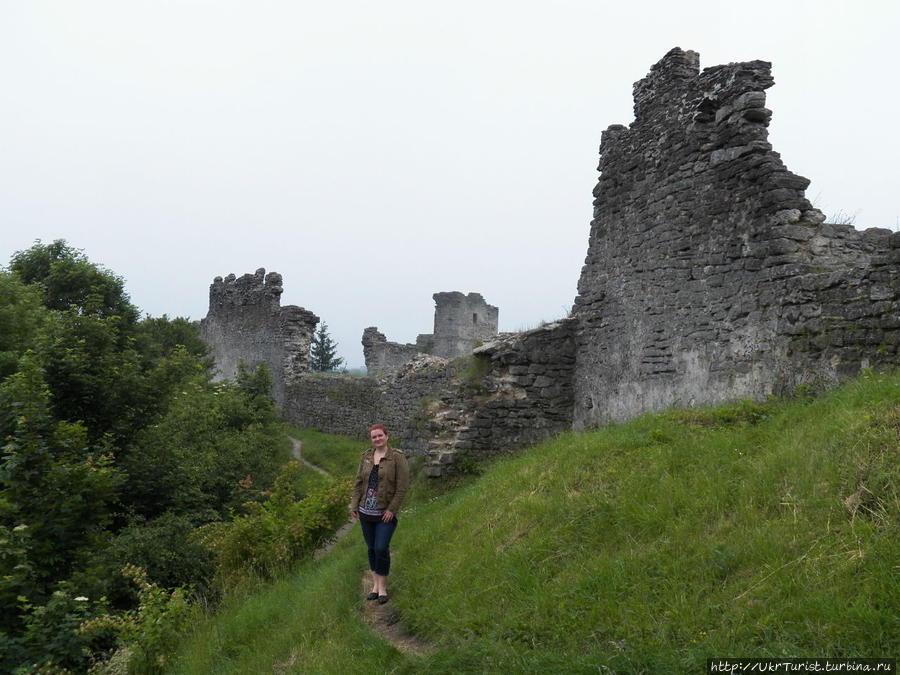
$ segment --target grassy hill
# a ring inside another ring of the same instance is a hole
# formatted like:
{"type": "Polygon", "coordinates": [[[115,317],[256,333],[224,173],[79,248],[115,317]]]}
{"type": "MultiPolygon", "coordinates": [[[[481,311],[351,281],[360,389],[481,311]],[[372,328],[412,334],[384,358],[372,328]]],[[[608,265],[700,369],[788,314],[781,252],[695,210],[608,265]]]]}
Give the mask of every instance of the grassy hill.
{"type": "Polygon", "coordinates": [[[566,434],[514,457],[496,462],[451,490],[423,479],[415,485],[394,539],[394,566],[388,589],[407,629],[433,645],[425,656],[401,653],[375,634],[362,619],[365,551],[357,528],[322,559],[302,565],[290,577],[230,600],[185,640],[179,666],[187,673],[332,672],[336,673],[577,672],[657,673],[704,672],[707,656],[895,657],[900,648],[900,376],[868,374],[825,397],[656,414],[597,431],[566,434]]]}

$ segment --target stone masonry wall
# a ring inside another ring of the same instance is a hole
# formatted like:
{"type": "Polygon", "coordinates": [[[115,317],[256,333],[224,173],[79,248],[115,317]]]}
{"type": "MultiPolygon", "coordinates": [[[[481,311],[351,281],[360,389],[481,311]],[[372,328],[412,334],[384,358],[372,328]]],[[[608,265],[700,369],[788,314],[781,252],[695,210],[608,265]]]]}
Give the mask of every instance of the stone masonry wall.
{"type": "Polygon", "coordinates": [[[588,247],[571,318],[521,334],[497,335],[496,311],[477,294],[436,293],[435,334],[419,336],[416,345],[390,344],[376,328],[367,328],[362,339],[370,377],[306,374],[309,343],[318,317],[298,307],[278,307],[282,278],[273,273],[215,280],[210,290],[210,312],[200,325],[222,375],[233,374],[238,360],[269,363],[284,417],[298,425],[364,438],[371,423],[382,422],[409,456],[422,455],[430,476],[465,467],[468,460],[513,450],[573,427],[584,428],[671,406],[689,406],[789,392],[801,384],[830,384],[866,369],[900,365],[900,233],[829,224],[803,195],[809,181],[788,171],[766,139],[771,112],[765,108],[765,90],[773,84],[768,62],[756,61],[699,69],[698,55],[675,48],[634,85],[635,121],[628,127],[613,125],[602,134],[601,154],[588,247]]]}
{"type": "Polygon", "coordinates": [[[486,341],[498,333],[498,308],[487,304],[479,293],[441,292],[433,295],[435,305],[433,343],[430,353],[445,358],[451,358],[470,353],[478,343],[486,341]]]}
{"type": "Polygon", "coordinates": [[[851,228],[824,224],[824,217],[803,196],[809,181],[788,171],[766,139],[771,112],[765,108],[765,90],[773,84],[769,63],[757,61],[700,69],[696,52],[671,51],[634,87],[635,119],[629,128],[613,125],[602,134],[601,155],[587,255],[573,311],[578,323],[574,418],[576,427],[599,425],[650,410],[782,393],[804,383],[825,383],[856,374],[863,368],[897,364],[900,339],[900,235],[883,229],[857,232],[851,228]]]}
{"type": "Polygon", "coordinates": [[[386,336],[374,327],[369,327],[364,330],[362,341],[364,357],[368,376],[378,376],[393,372],[397,370],[424,350],[414,344],[404,344],[387,341],[386,336]]]}
{"type": "Polygon", "coordinates": [[[475,347],[496,335],[498,331],[498,308],[487,304],[479,293],[464,294],[457,291],[435,293],[434,334],[419,334],[415,344],[406,344],[387,341],[386,336],[375,327],[369,327],[364,330],[362,341],[366,367],[369,375],[380,376],[395,372],[419,354],[427,354],[449,359],[470,354],[475,347]]]}
{"type": "Polygon", "coordinates": [[[572,371],[574,367],[575,321],[566,320],[524,333],[501,336],[476,350],[470,357],[450,360],[420,354],[396,372],[382,378],[309,375],[289,387],[285,417],[294,424],[365,439],[370,424],[383,423],[408,456],[424,456],[426,472],[433,476],[441,475],[464,458],[478,458],[507,452],[549,437],[572,427],[572,371]]]}
{"type": "Polygon", "coordinates": [[[474,350],[470,363],[456,375],[453,389],[425,403],[422,418],[427,421],[428,457],[426,472],[433,476],[443,475],[451,467],[472,460],[512,451],[572,428],[573,394],[573,373],[575,362],[576,321],[562,320],[524,333],[503,335],[474,350]]]}
{"type": "Polygon", "coordinates": [[[425,401],[433,400],[452,387],[451,383],[458,366],[446,360],[419,354],[415,359],[397,371],[385,377],[355,377],[333,374],[310,374],[290,385],[284,413],[286,419],[297,426],[366,439],[370,425],[377,423],[385,424],[391,438],[403,440],[400,445],[408,455],[424,455],[428,449],[428,439],[423,436],[423,426],[420,421],[425,401]]]}
{"type": "Polygon", "coordinates": [[[280,407],[285,404],[285,385],[295,381],[308,370],[310,344],[319,317],[304,309],[293,305],[281,307],[282,276],[274,271],[267,275],[261,267],[253,274],[246,274],[237,279],[233,273],[224,278],[216,277],[210,287],[208,315],[200,321],[200,336],[208,346],[216,364],[217,378],[232,378],[241,360],[251,369],[264,362],[269,368],[273,382],[273,396],[280,407]]]}

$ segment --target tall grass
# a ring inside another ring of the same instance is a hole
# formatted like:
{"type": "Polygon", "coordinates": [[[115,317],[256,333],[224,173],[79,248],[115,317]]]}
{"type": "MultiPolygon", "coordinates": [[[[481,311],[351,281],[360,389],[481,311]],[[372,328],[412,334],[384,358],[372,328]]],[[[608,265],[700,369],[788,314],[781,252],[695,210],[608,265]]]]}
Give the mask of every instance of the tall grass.
{"type": "Polygon", "coordinates": [[[319,431],[286,426],[286,433],[302,442],[302,456],[308,461],[324,469],[335,477],[355,475],[362,452],[369,446],[367,442],[342,436],[324,433],[319,431]]]}
{"type": "Polygon", "coordinates": [[[228,598],[222,607],[187,638],[179,658],[177,672],[203,675],[226,673],[354,673],[362,662],[372,669],[368,672],[387,672],[397,656],[394,650],[374,634],[362,621],[357,598],[360,580],[358,556],[350,554],[359,543],[355,540],[338,542],[332,554],[319,561],[310,561],[301,565],[294,574],[278,582],[259,585],[255,591],[228,598]]]}
{"type": "MultiPolygon", "coordinates": [[[[495,465],[461,488],[422,499],[404,511],[394,541],[396,563],[390,579],[392,599],[408,628],[435,645],[426,657],[404,656],[380,642],[360,622],[360,580],[366,555],[355,531],[318,566],[307,566],[281,585],[231,607],[203,629],[226,653],[234,644],[253,643],[259,665],[269,669],[295,654],[289,672],[702,672],[706,658],[717,656],[897,656],[900,642],[900,377],[869,374],[820,399],[662,413],[590,433],[569,433],[495,465]],[[255,606],[279,602],[267,625],[237,618],[255,606]]],[[[255,672],[236,660],[216,672],[255,672]]]]}

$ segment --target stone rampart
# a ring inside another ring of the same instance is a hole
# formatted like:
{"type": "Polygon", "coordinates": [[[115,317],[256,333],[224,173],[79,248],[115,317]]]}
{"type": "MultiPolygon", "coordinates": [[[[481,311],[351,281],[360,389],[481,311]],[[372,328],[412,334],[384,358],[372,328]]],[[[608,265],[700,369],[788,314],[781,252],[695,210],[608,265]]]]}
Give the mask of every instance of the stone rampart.
{"type": "Polygon", "coordinates": [[[310,374],[293,383],[288,390],[287,403],[282,412],[286,419],[297,426],[366,439],[368,427],[376,423],[384,424],[393,438],[402,440],[401,447],[410,455],[425,455],[429,447],[422,420],[425,402],[438,399],[453,389],[453,379],[457,372],[457,365],[446,360],[418,354],[413,360],[387,377],[356,377],[334,374],[310,374]]]}
{"type": "MultiPolygon", "coordinates": [[[[498,307],[487,304],[480,293],[440,292],[433,295],[436,307],[434,317],[434,331],[431,337],[432,341],[431,354],[445,358],[453,358],[470,353],[478,344],[490,339],[498,333],[498,307]]],[[[420,342],[425,335],[419,337],[420,342]]]]}
{"type": "Polygon", "coordinates": [[[674,48],[634,87],[635,121],[628,127],[614,125],[604,132],[587,254],[571,318],[521,334],[497,335],[497,312],[477,294],[436,293],[435,334],[421,335],[414,346],[391,343],[374,327],[365,330],[363,344],[369,378],[304,374],[316,316],[299,308],[279,308],[281,281],[278,275],[217,278],[210,290],[210,313],[200,326],[222,374],[233,373],[237,360],[270,363],[284,416],[297,425],[364,438],[371,423],[382,422],[410,455],[424,455],[426,472],[437,476],[472,459],[512,450],[568,429],[602,425],[664,407],[715,403],[785,393],[801,385],[827,385],[866,369],[900,365],[900,233],[829,224],[803,194],[809,181],[788,171],[768,142],[765,90],[773,84],[769,64],[761,60],[700,69],[698,55],[674,48]]]}
{"type": "Polygon", "coordinates": [[[898,270],[900,235],[886,230],[858,231],[828,224],[803,195],[809,181],[788,171],[766,139],[771,112],[765,108],[765,90],[773,84],[769,63],[757,61],[700,69],[698,55],[675,48],[634,86],[635,120],[629,127],[612,126],[602,134],[600,166],[586,261],[580,278],[573,312],[579,323],[575,385],[575,426],[601,425],[649,410],[779,394],[803,384],[827,383],[856,374],[864,367],[898,364],[900,297],[898,270]]]}
{"type": "Polygon", "coordinates": [[[434,333],[417,335],[416,344],[405,344],[388,341],[385,335],[375,327],[365,328],[362,339],[366,367],[369,375],[380,376],[395,372],[419,354],[426,354],[448,359],[470,354],[475,347],[496,335],[498,331],[498,308],[486,303],[481,293],[438,292],[432,296],[435,302],[434,333]]]}
{"type": "Polygon", "coordinates": [[[319,319],[315,314],[297,306],[279,306],[282,292],[282,276],[274,271],[267,275],[261,267],[253,274],[246,274],[238,278],[231,274],[224,278],[216,277],[210,287],[208,315],[200,321],[200,336],[209,347],[215,362],[218,379],[232,378],[236,372],[239,361],[252,368],[262,363],[267,365],[273,381],[273,396],[280,407],[285,405],[285,385],[297,380],[308,370],[310,345],[315,327],[319,319]]]}
{"type": "Polygon", "coordinates": [[[429,442],[427,472],[434,476],[440,475],[453,465],[511,451],[548,438],[572,427],[576,321],[563,320],[523,333],[503,335],[474,350],[469,364],[457,374],[452,391],[440,400],[426,402],[429,442]]]}
{"type": "Polygon", "coordinates": [[[288,400],[284,413],[287,420],[299,426],[364,438],[371,423],[383,423],[408,456],[424,456],[426,472],[436,477],[464,458],[481,458],[510,451],[546,438],[572,427],[572,371],[574,367],[575,321],[565,320],[524,333],[504,335],[476,349],[470,356],[451,360],[421,354],[389,376],[356,378],[338,375],[310,375],[292,384],[288,391],[288,400]]]}
{"type": "Polygon", "coordinates": [[[362,341],[363,351],[368,376],[378,376],[394,372],[425,350],[414,344],[404,344],[387,341],[386,336],[374,327],[369,327],[364,330],[362,341]]]}

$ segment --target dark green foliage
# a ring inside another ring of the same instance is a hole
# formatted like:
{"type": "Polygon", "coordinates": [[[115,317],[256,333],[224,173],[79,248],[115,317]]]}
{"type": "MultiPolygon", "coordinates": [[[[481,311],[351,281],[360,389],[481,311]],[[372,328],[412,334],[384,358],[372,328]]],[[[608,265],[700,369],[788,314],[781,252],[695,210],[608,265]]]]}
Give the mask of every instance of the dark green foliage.
{"type": "Polygon", "coordinates": [[[84,672],[87,654],[114,648],[113,638],[130,643],[116,654],[128,663],[129,672],[160,672],[187,615],[185,596],[164,589],[183,586],[206,591],[214,574],[213,556],[192,538],[195,526],[230,517],[245,501],[264,501],[284,455],[282,429],[270,397],[271,381],[265,369],[239,369],[235,382],[212,383],[210,364],[194,324],[184,319],[139,319],[120,278],[92,263],[80,252],[58,241],[15,254],[8,271],[0,272],[0,433],[3,439],[0,461],[0,672],[11,672],[19,665],[84,672]],[[75,629],[84,621],[110,609],[126,615],[106,617],[90,635],[75,629]],[[136,593],[119,571],[123,568],[138,586],[136,593]]]}
{"type": "Polygon", "coordinates": [[[85,642],[73,633],[76,626],[90,614],[88,601],[76,599],[74,584],[63,580],[80,576],[83,582],[103,575],[90,570],[96,551],[102,549],[122,475],[114,468],[112,455],[96,454],[89,447],[83,426],[53,419],[49,405],[49,392],[41,377],[38,361],[26,355],[18,371],[0,386],[0,398],[15,424],[6,440],[0,465],[0,644],[7,655],[0,663],[0,671],[18,663],[48,663],[71,668],[82,660],[85,642]]]}
{"type": "Polygon", "coordinates": [[[337,345],[332,339],[328,332],[327,323],[322,323],[314,334],[311,345],[310,352],[310,371],[315,372],[332,372],[338,370],[343,363],[343,359],[336,356],[337,352],[337,345]]]}
{"type": "Polygon", "coordinates": [[[254,417],[263,420],[270,420],[274,412],[274,403],[271,397],[272,380],[266,364],[261,364],[254,369],[249,369],[243,362],[239,362],[234,380],[237,387],[243,395],[243,402],[254,417]]]}
{"type": "Polygon", "coordinates": [[[18,360],[31,345],[40,327],[46,319],[47,311],[41,303],[41,295],[38,288],[24,285],[17,275],[0,271],[0,381],[15,371],[18,360]]]}
{"type": "Polygon", "coordinates": [[[152,520],[170,510],[189,517],[197,524],[224,517],[248,498],[239,482],[248,480],[259,486],[269,486],[277,475],[280,432],[270,401],[253,387],[247,389],[228,383],[210,383],[204,374],[182,383],[182,390],[174,394],[169,408],[157,423],[141,431],[120,463],[128,475],[124,500],[135,514],[152,520]]]}
{"type": "Polygon", "coordinates": [[[138,429],[148,423],[168,399],[169,389],[189,371],[209,368],[203,359],[206,351],[194,325],[184,319],[150,318],[137,322],[139,312],[130,302],[119,277],[91,263],[82,253],[57,240],[52,245],[37,244],[29,250],[17,253],[10,264],[11,273],[0,274],[0,299],[9,301],[0,314],[4,321],[0,330],[0,378],[12,371],[27,345],[37,353],[50,394],[55,418],[83,422],[92,443],[109,435],[113,444],[126,445],[138,429]]]}
{"type": "Polygon", "coordinates": [[[283,468],[267,502],[247,504],[250,512],[229,522],[216,522],[199,530],[200,541],[217,555],[217,582],[225,589],[233,588],[249,579],[273,577],[287,569],[298,560],[309,556],[347,520],[347,504],[350,498],[351,482],[349,478],[338,481],[330,479],[315,480],[319,485],[310,487],[309,470],[299,462],[291,462],[283,468]]]}
{"type": "Polygon", "coordinates": [[[46,308],[63,311],[73,309],[82,314],[109,318],[115,316],[119,317],[126,325],[131,326],[137,322],[139,314],[125,292],[123,279],[89,261],[83,252],[69,247],[64,240],[57,240],[50,244],[44,245],[38,240],[31,249],[15,253],[8,268],[17,273],[25,284],[36,284],[42,292],[46,308]]]}
{"type": "Polygon", "coordinates": [[[165,588],[187,586],[201,592],[207,591],[215,570],[213,558],[210,552],[193,540],[194,524],[188,516],[169,511],[153,521],[138,519],[120,531],[109,546],[116,570],[130,562],[145,570],[149,579],[165,588]]]}
{"type": "Polygon", "coordinates": [[[135,345],[137,350],[143,358],[151,362],[155,362],[167,356],[180,347],[187,353],[193,356],[203,358],[209,353],[206,344],[200,339],[196,324],[184,318],[169,319],[165,314],[161,318],[146,317],[137,324],[135,334],[135,345]]]}
{"type": "Polygon", "coordinates": [[[115,637],[117,649],[111,654],[109,649],[94,649],[91,658],[105,662],[100,672],[109,673],[127,672],[142,675],[154,675],[170,672],[177,660],[174,654],[176,646],[196,615],[196,611],[187,601],[185,589],[179,588],[169,591],[150,581],[142,568],[129,564],[121,570],[121,575],[135,586],[138,598],[138,608],[119,614],[104,614],[80,624],[78,634],[94,641],[109,636],[115,637]]]}
{"type": "Polygon", "coordinates": [[[33,569],[33,582],[38,595],[45,594],[49,583],[70,576],[75,564],[85,559],[88,552],[97,545],[110,519],[109,506],[115,499],[121,476],[113,466],[113,456],[105,454],[96,454],[89,448],[84,428],[77,424],[55,421],[48,408],[49,392],[41,377],[38,362],[26,359],[20,372],[10,377],[0,388],[0,400],[7,401],[15,417],[15,428],[6,441],[0,465],[0,524],[10,527],[26,526],[30,537],[26,555],[33,569]]]}
{"type": "Polygon", "coordinates": [[[25,602],[21,607],[25,621],[25,631],[18,643],[19,648],[13,656],[17,656],[23,672],[31,672],[35,661],[42,668],[41,672],[81,671],[84,667],[85,658],[91,647],[92,642],[101,644],[109,641],[100,636],[85,636],[78,631],[79,625],[105,611],[105,602],[101,600],[92,602],[90,598],[79,594],[70,583],[62,582],[43,606],[33,606],[25,602]]]}
{"type": "Polygon", "coordinates": [[[117,441],[126,441],[145,418],[144,404],[154,405],[146,390],[140,357],[121,332],[122,322],[120,318],[81,314],[74,308],[57,313],[35,340],[35,350],[40,358],[50,392],[55,418],[83,422],[92,441],[96,441],[106,434],[112,434],[117,441]]]}

